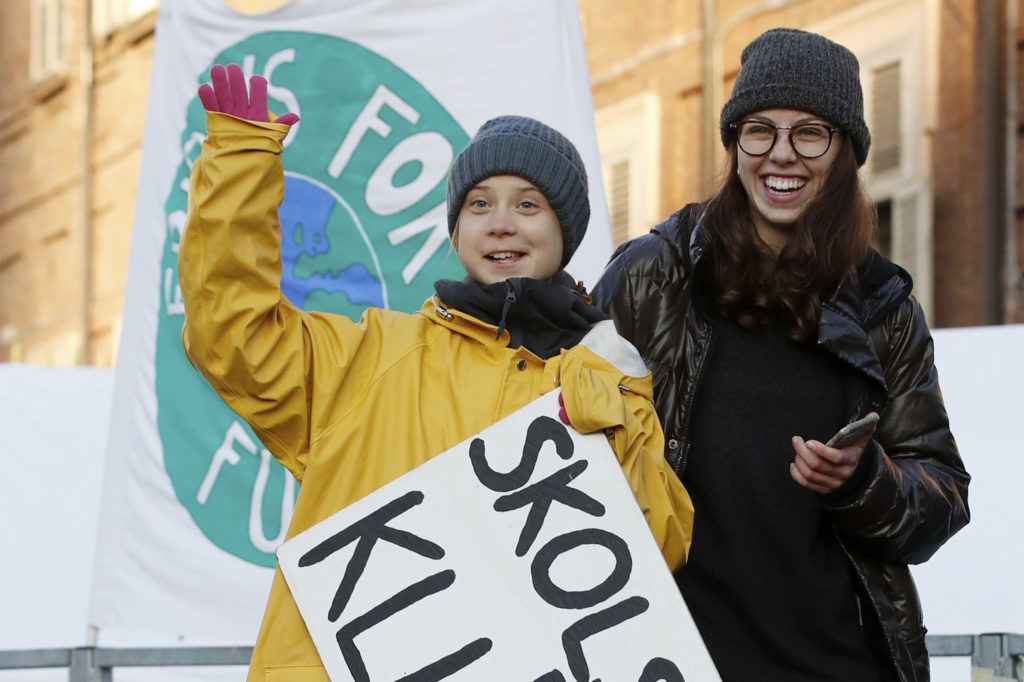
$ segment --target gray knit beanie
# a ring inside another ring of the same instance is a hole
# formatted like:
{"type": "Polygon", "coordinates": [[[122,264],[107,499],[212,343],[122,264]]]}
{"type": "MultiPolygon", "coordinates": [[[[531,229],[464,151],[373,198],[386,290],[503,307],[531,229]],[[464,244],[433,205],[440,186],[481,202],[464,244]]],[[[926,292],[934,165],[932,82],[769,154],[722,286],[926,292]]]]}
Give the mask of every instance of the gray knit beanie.
{"type": "Polygon", "coordinates": [[[532,118],[508,115],[495,118],[485,122],[466,147],[454,160],[450,169],[447,187],[448,230],[451,236],[468,191],[483,179],[497,175],[514,175],[527,179],[539,189],[551,205],[559,220],[563,238],[562,268],[566,265],[584,237],[590,217],[587,174],[584,165],[574,145],[561,133],[532,118]]]}
{"type": "Polygon", "coordinates": [[[863,118],[863,98],[857,58],[850,50],[817,34],[795,29],[777,28],[763,33],[746,47],[741,56],[741,68],[730,98],[721,111],[720,128],[723,142],[728,146],[733,134],[730,125],[757,111],[774,108],[801,110],[823,117],[843,130],[852,142],[858,166],[864,165],[870,144],[870,134],[863,118]]]}

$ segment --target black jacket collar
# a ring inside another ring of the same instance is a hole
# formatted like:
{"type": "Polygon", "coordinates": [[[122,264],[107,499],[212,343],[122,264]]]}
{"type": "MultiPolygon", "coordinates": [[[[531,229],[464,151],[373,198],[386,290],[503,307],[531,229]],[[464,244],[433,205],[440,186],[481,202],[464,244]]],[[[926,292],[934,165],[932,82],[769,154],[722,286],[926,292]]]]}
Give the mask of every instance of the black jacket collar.
{"type": "MultiPolygon", "coordinates": [[[[906,270],[872,249],[856,269],[856,275],[849,273],[844,276],[826,303],[855,321],[864,329],[870,329],[882,321],[909,296],[913,285],[912,278],[906,270]]],[[[710,202],[700,204],[689,204],[653,228],[652,232],[661,235],[671,247],[677,259],[688,265],[687,269],[691,274],[709,250],[709,242],[702,222],[710,202]]]]}
{"type": "Polygon", "coordinates": [[[444,304],[497,327],[497,339],[506,329],[510,336],[509,348],[524,347],[544,359],[557,355],[561,350],[575,346],[590,329],[591,325],[608,317],[604,312],[590,304],[585,292],[562,270],[552,282],[528,278],[514,278],[488,285],[484,285],[468,277],[462,281],[442,280],[435,281],[435,290],[444,304]]]}

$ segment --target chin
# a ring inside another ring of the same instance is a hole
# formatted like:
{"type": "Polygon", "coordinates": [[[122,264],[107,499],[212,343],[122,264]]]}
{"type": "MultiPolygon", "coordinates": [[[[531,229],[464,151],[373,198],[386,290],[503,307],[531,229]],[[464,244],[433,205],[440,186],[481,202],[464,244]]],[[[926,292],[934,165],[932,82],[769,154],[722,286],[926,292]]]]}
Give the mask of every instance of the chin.
{"type": "Polygon", "coordinates": [[[482,284],[489,285],[504,281],[510,278],[520,276],[512,273],[504,273],[500,274],[476,275],[470,275],[476,280],[482,284]]]}

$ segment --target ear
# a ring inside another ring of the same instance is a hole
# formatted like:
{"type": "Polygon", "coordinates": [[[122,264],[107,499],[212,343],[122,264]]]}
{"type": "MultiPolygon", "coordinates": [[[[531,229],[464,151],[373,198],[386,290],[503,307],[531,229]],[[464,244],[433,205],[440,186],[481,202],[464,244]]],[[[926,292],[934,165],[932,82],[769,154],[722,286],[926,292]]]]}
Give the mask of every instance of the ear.
{"type": "Polygon", "coordinates": [[[459,225],[458,221],[457,221],[450,237],[450,241],[454,249],[458,254],[458,243],[459,229],[459,225]]]}

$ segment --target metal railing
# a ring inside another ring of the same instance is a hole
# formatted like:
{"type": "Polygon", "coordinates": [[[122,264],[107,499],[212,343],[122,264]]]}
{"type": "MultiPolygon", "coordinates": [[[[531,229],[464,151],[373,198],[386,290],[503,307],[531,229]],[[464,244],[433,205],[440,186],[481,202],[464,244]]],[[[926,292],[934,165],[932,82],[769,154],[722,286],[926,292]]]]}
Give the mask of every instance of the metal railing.
{"type": "Polygon", "coordinates": [[[253,651],[253,647],[182,647],[160,648],[114,648],[90,646],[86,647],[0,651],[0,670],[16,669],[69,668],[68,682],[113,682],[113,668],[128,667],[227,666],[248,666],[253,651]]]}
{"type": "MultiPolygon", "coordinates": [[[[45,649],[0,651],[0,670],[51,668],[69,668],[69,682],[113,682],[113,669],[122,667],[233,666],[248,666],[253,647],[110,648],[106,647],[78,647],[45,649]]],[[[972,680],[1006,679],[1024,682],[1024,635],[1007,633],[987,633],[976,635],[929,635],[926,642],[931,657],[959,656],[971,658],[972,680]]]]}
{"type": "Polygon", "coordinates": [[[926,639],[927,648],[931,657],[954,656],[970,656],[972,664],[972,680],[1024,680],[1024,635],[1008,633],[986,633],[978,635],[929,635],[926,639]]]}

